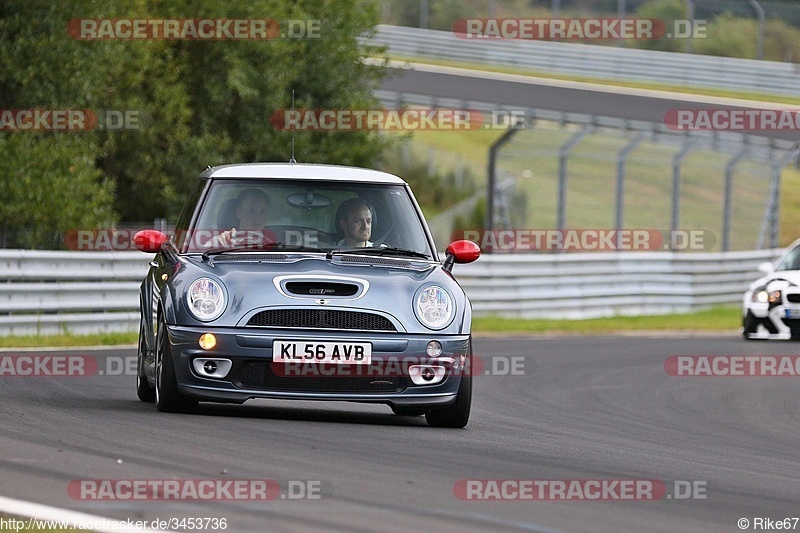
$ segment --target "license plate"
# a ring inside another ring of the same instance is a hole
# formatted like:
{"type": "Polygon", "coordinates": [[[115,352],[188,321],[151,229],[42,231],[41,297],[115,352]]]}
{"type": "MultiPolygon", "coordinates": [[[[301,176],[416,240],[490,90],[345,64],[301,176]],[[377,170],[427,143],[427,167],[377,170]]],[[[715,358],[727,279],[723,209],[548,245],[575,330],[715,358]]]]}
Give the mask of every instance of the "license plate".
{"type": "Polygon", "coordinates": [[[371,343],[338,342],[292,341],[274,340],[273,345],[273,362],[295,363],[299,362],[314,363],[359,364],[371,364],[371,343]]]}
{"type": "Polygon", "coordinates": [[[785,318],[792,319],[796,319],[800,318],[800,309],[785,309],[785,318]]]}

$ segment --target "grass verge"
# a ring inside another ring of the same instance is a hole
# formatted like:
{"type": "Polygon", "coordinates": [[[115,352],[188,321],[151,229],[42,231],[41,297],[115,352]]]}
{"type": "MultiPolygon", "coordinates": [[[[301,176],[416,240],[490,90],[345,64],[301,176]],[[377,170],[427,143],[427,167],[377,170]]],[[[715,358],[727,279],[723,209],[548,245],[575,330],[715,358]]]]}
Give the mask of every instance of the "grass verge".
{"type": "Polygon", "coordinates": [[[733,331],[741,326],[741,308],[733,306],[718,306],[705,310],[682,314],[653,315],[641,316],[619,316],[578,320],[568,319],[514,319],[495,317],[473,317],[473,333],[479,334],[496,333],[535,333],[539,334],[550,333],[607,334],[637,331],[674,331],[691,332],[714,331],[733,331]]]}
{"type": "MultiPolygon", "coordinates": [[[[739,307],[731,306],[719,306],[706,310],[683,314],[636,316],[620,316],[580,320],[564,319],[523,319],[492,317],[473,317],[473,333],[482,334],[495,332],[528,334],[533,333],[556,333],[605,334],[632,331],[730,331],[739,328],[741,320],[741,311],[739,307]]],[[[138,332],[87,335],[21,336],[0,337],[0,348],[51,347],[104,346],[137,344],[138,332]]]]}
{"type": "Polygon", "coordinates": [[[101,346],[107,346],[137,344],[138,340],[138,332],[116,332],[112,333],[89,334],[83,335],[68,334],[21,336],[8,336],[0,337],[0,348],[58,347],[101,346]]]}

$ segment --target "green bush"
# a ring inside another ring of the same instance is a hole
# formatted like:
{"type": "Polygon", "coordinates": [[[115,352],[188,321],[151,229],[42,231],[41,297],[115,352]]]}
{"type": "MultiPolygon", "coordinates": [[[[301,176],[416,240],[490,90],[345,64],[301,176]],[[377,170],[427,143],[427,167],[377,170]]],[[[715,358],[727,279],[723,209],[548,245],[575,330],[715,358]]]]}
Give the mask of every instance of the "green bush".
{"type": "MultiPolygon", "coordinates": [[[[686,3],[682,0],[651,0],[641,5],[636,11],[636,17],[640,18],[657,19],[668,21],[687,18],[686,3]]],[[[665,39],[645,40],[630,40],[626,41],[626,46],[630,48],[641,48],[645,49],[678,52],[682,52],[686,50],[686,39],[665,39]]]]}
{"type": "Polygon", "coordinates": [[[103,227],[108,227],[115,219],[113,182],[105,178],[95,166],[94,156],[98,148],[82,133],[62,133],[40,134],[29,132],[19,132],[0,136],[0,195],[0,229],[4,234],[5,246],[25,248],[61,248],[64,244],[64,234],[70,230],[103,227]]]}

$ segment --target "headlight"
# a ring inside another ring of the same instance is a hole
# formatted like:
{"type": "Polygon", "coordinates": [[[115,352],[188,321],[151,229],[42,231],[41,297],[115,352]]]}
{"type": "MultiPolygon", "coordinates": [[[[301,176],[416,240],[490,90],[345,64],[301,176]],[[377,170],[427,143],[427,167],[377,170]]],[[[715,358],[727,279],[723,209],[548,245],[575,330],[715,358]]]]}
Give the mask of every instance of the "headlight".
{"type": "Polygon", "coordinates": [[[752,301],[760,303],[775,303],[781,301],[781,292],[780,290],[769,292],[762,288],[754,292],[752,296],[752,301]]]}
{"type": "Polygon", "coordinates": [[[204,321],[210,321],[215,319],[221,315],[225,308],[225,296],[221,285],[217,282],[208,278],[199,278],[191,284],[187,293],[187,302],[189,310],[193,316],[199,320],[204,321]]]}
{"type": "Polygon", "coordinates": [[[429,286],[416,293],[414,304],[414,310],[419,321],[424,325],[430,329],[437,330],[442,329],[451,323],[454,315],[454,306],[453,301],[449,294],[442,288],[438,286],[429,286]]]}

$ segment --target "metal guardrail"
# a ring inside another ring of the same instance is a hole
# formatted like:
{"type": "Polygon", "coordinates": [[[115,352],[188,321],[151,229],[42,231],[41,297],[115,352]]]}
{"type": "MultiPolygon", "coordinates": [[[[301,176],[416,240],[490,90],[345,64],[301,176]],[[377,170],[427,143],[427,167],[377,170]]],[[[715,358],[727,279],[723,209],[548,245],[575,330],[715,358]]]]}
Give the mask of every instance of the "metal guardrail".
{"type": "MultiPolygon", "coordinates": [[[[584,318],[598,316],[648,314],[689,311],[715,304],[733,304],[739,302],[748,283],[758,278],[757,265],[776,256],[780,250],[764,250],[752,252],[707,253],[699,254],[659,252],[647,253],[628,252],[593,254],[503,254],[485,255],[475,264],[456,266],[455,274],[472,300],[475,315],[500,315],[510,317],[584,318]]],[[[52,334],[61,332],[84,333],[137,330],[138,324],[138,289],[147,269],[148,256],[139,252],[56,252],[0,250],[0,274],[8,281],[0,286],[0,335],[52,334]]]]}
{"type": "Polygon", "coordinates": [[[72,252],[54,251],[0,250],[0,277],[7,282],[0,285],[0,335],[52,334],[67,331],[74,333],[88,333],[137,330],[139,321],[138,302],[138,289],[147,271],[148,256],[139,252],[72,252]]]}
{"type": "Polygon", "coordinates": [[[758,264],[775,258],[781,250],[714,253],[629,252],[586,254],[497,254],[483,257],[473,264],[456,266],[455,274],[471,299],[476,316],[497,314],[507,317],[534,318],[584,318],[619,315],[656,314],[691,311],[714,305],[739,303],[749,283],[760,277],[757,268],[758,264]]]}
{"type": "Polygon", "coordinates": [[[386,25],[379,25],[372,44],[387,46],[391,55],[442,59],[482,64],[530,69],[548,73],[556,73],[605,79],[653,82],[665,84],[715,88],[795,96],[800,85],[800,64],[655,51],[580,44],[529,40],[473,39],[459,38],[452,32],[386,25]]]}

